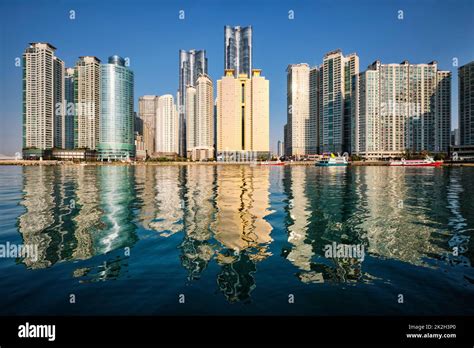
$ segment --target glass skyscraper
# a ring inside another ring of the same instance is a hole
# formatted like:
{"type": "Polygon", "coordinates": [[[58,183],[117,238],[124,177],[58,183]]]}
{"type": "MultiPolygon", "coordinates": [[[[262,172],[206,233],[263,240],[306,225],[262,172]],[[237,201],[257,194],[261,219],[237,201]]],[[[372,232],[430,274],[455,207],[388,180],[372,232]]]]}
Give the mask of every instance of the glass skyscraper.
{"type": "Polygon", "coordinates": [[[208,64],[205,50],[188,50],[190,51],[180,50],[179,53],[179,79],[178,100],[177,100],[179,116],[179,154],[184,157],[186,154],[186,101],[186,88],[189,86],[195,87],[198,77],[202,74],[208,74],[208,64]]]}
{"type": "Polygon", "coordinates": [[[134,132],[134,77],[133,73],[129,68],[125,66],[125,59],[115,55],[108,58],[108,64],[101,64],[100,115],[100,129],[99,160],[114,160],[131,158],[135,157],[134,132]]]}
{"type": "Polygon", "coordinates": [[[228,26],[224,27],[225,40],[224,44],[225,44],[224,50],[225,54],[225,64],[224,69],[233,69],[235,72],[237,78],[239,74],[246,74],[250,79],[252,70],[252,27],[250,26],[245,27],[235,26],[236,27],[228,26]]]}
{"type": "Polygon", "coordinates": [[[65,122],[65,149],[74,149],[75,126],[74,128],[75,108],[75,104],[74,95],[75,89],[74,85],[75,77],[75,68],[67,68],[65,76],[65,99],[66,103],[65,122]]]}

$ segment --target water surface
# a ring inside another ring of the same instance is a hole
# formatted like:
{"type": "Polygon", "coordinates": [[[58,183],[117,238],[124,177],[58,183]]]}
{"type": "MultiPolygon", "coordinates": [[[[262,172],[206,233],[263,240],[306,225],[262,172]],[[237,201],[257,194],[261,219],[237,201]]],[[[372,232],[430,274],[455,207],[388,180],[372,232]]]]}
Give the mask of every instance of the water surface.
{"type": "Polygon", "coordinates": [[[0,166],[0,243],[38,245],[38,258],[0,258],[0,315],[57,314],[151,314],[155,315],[194,314],[284,314],[315,315],[364,314],[474,314],[473,232],[474,228],[474,168],[399,168],[377,167],[327,168],[299,166],[278,167],[238,165],[191,165],[187,166],[46,166],[32,167],[0,166]],[[365,253],[364,258],[327,257],[325,247],[332,244],[362,246],[365,253]]]}

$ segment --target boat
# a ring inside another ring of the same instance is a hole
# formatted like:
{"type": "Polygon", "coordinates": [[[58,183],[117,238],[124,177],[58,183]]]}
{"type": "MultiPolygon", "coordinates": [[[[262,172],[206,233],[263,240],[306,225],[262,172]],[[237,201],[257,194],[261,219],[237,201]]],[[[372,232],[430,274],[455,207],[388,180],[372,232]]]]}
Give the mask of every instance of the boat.
{"type": "Polygon", "coordinates": [[[324,157],[314,165],[322,167],[337,166],[347,166],[349,163],[346,156],[336,156],[333,154],[329,155],[331,156],[324,157]]]}
{"type": "Polygon", "coordinates": [[[277,161],[268,161],[260,162],[260,165],[267,165],[280,166],[285,165],[285,162],[283,162],[279,160],[277,161]]]}
{"type": "Polygon", "coordinates": [[[389,165],[392,166],[405,166],[426,167],[439,167],[444,162],[442,161],[436,161],[431,157],[427,156],[425,159],[413,160],[407,160],[403,158],[400,160],[390,161],[389,165]]]}

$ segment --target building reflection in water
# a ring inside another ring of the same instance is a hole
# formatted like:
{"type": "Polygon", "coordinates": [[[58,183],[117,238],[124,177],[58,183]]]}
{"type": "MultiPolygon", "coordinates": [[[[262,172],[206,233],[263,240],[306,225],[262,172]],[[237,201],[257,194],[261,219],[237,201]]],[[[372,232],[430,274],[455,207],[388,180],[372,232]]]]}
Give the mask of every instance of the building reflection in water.
{"type": "Polygon", "coordinates": [[[326,257],[325,248],[332,243],[357,246],[366,248],[364,237],[357,225],[357,221],[365,215],[364,207],[358,204],[358,194],[353,185],[349,185],[348,181],[352,180],[350,171],[345,168],[319,168],[295,167],[285,169],[285,173],[283,186],[287,197],[286,220],[289,247],[285,247],[282,251],[282,255],[298,268],[297,276],[303,283],[342,282],[353,282],[367,280],[371,277],[361,272],[362,259],[356,258],[348,258],[326,257]]]}
{"type": "Polygon", "coordinates": [[[213,236],[212,223],[216,215],[216,166],[199,165],[201,166],[187,166],[182,169],[182,177],[184,185],[184,190],[182,193],[185,204],[184,227],[184,237],[180,247],[182,252],[181,259],[182,266],[188,270],[188,279],[192,280],[200,278],[201,274],[215,255],[216,243],[212,241],[213,236]]]}
{"type": "MultiPolygon", "coordinates": [[[[25,211],[19,218],[19,231],[22,236],[24,244],[38,245],[38,257],[35,261],[26,257],[23,261],[28,268],[36,269],[49,267],[60,261],[71,260],[84,260],[122,248],[131,247],[137,239],[133,222],[131,205],[134,198],[134,176],[130,172],[134,168],[122,167],[88,167],[66,166],[52,167],[23,167],[23,198],[20,204],[25,207],[25,211]]],[[[72,275],[83,276],[91,272],[98,280],[118,276],[117,266],[112,267],[106,262],[97,266],[97,273],[90,267],[77,269],[72,275]]]]}
{"type": "Polygon", "coordinates": [[[188,280],[198,280],[211,261],[216,260],[221,269],[217,279],[218,286],[229,301],[238,301],[247,299],[255,286],[253,274],[256,270],[256,263],[270,256],[268,245],[272,240],[271,235],[272,227],[264,218],[270,214],[269,168],[244,166],[190,165],[192,166],[157,166],[153,168],[137,168],[137,186],[138,200],[142,208],[138,219],[144,228],[159,232],[160,236],[167,238],[179,232],[183,232],[183,239],[179,246],[181,264],[188,272],[188,280]]]}
{"type": "Polygon", "coordinates": [[[217,194],[216,199],[217,213],[214,225],[215,237],[221,246],[217,254],[217,259],[222,268],[217,280],[219,287],[230,302],[246,300],[250,297],[250,293],[255,287],[255,280],[253,275],[256,270],[256,263],[271,255],[268,250],[269,244],[272,240],[271,235],[272,227],[264,218],[270,214],[270,193],[269,168],[257,166],[219,166],[217,170],[217,194]]]}
{"type": "Polygon", "coordinates": [[[168,237],[182,230],[183,228],[184,206],[184,202],[182,198],[180,182],[179,178],[180,174],[183,169],[181,166],[161,166],[156,168],[154,182],[156,183],[155,190],[155,198],[156,214],[149,224],[151,230],[159,231],[162,237],[168,237]]]}
{"type": "Polygon", "coordinates": [[[24,244],[38,245],[38,260],[26,258],[21,261],[30,269],[46,268],[65,260],[88,260],[87,264],[75,269],[73,276],[85,281],[115,279],[126,273],[124,253],[117,253],[95,259],[95,257],[133,246],[137,240],[136,223],[151,235],[159,238],[169,253],[172,248],[178,256],[172,262],[186,270],[188,282],[200,279],[211,264],[218,267],[217,286],[229,302],[248,301],[256,286],[255,277],[259,262],[271,256],[270,245],[274,238],[268,216],[272,214],[270,197],[285,197],[283,209],[278,209],[275,218],[283,222],[286,239],[281,255],[297,269],[296,275],[302,283],[352,283],[373,281],[374,277],[363,270],[364,259],[327,257],[324,248],[332,243],[364,247],[365,258],[392,259],[423,267],[436,267],[435,261],[470,267],[473,261],[471,230],[474,205],[471,192],[472,181],[457,170],[416,169],[380,167],[318,168],[306,166],[291,166],[279,167],[239,165],[202,165],[140,166],[54,166],[23,167],[23,213],[17,221],[24,244]],[[459,255],[453,255],[452,248],[458,248],[459,255]]]}

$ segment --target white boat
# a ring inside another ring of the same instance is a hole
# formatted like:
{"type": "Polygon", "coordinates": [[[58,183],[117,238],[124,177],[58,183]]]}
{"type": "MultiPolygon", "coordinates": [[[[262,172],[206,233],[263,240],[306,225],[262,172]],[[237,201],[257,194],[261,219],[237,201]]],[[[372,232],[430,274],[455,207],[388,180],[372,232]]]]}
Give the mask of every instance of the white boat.
{"type": "Polygon", "coordinates": [[[346,156],[336,156],[332,154],[330,155],[332,156],[323,157],[320,161],[315,164],[317,166],[327,167],[332,166],[347,166],[349,163],[346,156]]]}
{"type": "Polygon", "coordinates": [[[400,160],[390,161],[389,165],[392,166],[405,166],[432,167],[437,167],[439,166],[444,162],[440,161],[436,161],[431,157],[427,156],[425,159],[421,160],[406,160],[403,158],[400,160]]]}

